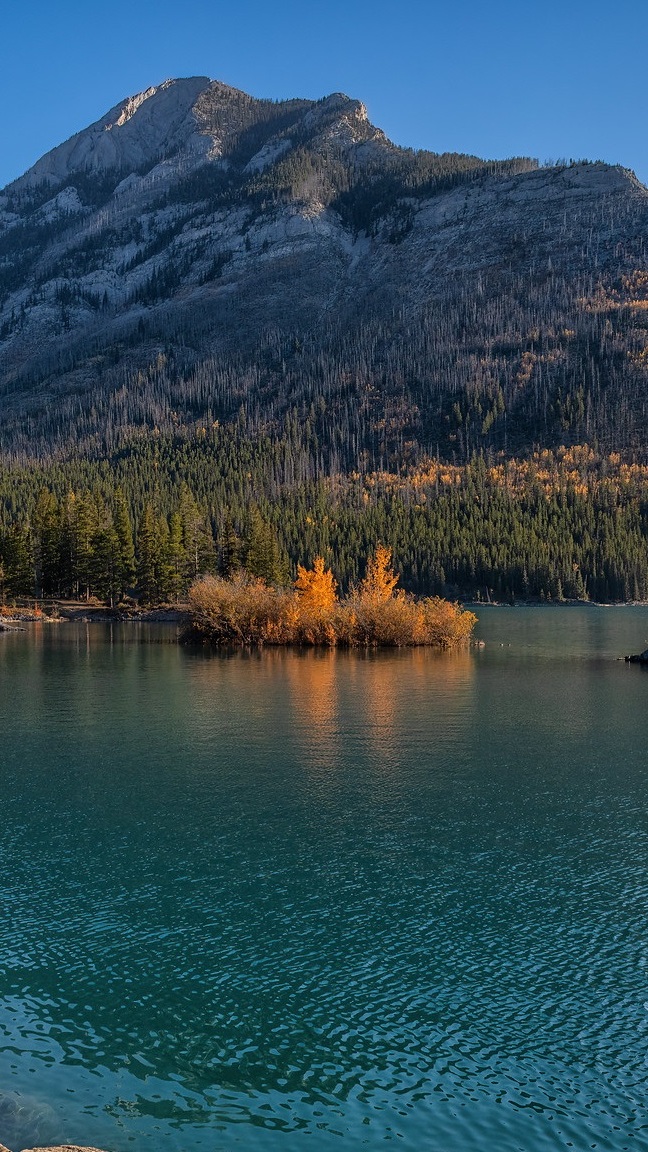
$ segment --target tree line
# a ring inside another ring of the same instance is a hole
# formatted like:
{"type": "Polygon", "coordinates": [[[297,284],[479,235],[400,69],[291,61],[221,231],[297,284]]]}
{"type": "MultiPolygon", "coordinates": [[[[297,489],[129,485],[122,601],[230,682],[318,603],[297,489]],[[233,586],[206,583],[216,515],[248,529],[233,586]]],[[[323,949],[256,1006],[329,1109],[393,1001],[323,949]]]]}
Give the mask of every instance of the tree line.
{"type": "Polygon", "coordinates": [[[286,586],[296,578],[297,566],[322,555],[344,593],[364,579],[364,561],[379,540],[391,548],[403,589],[414,594],[501,600],[587,598],[598,601],[648,600],[648,469],[585,448],[541,453],[525,461],[475,455],[468,465],[448,465],[435,459],[399,472],[360,472],[311,478],[304,467],[303,438],[309,434],[295,425],[285,439],[224,435],[220,428],[194,437],[139,440],[110,458],[57,460],[30,466],[0,464],[0,593],[6,597],[96,597],[112,605],[129,595],[144,604],[181,600],[196,577],[208,572],[228,579],[242,569],[274,586],[286,586]]]}
{"type": "Polygon", "coordinates": [[[216,540],[208,514],[200,507],[184,482],[179,490],[177,502],[168,516],[148,501],[142,507],[136,534],[123,489],[118,486],[107,500],[98,491],[77,493],[70,491],[62,502],[47,487],[41,490],[29,519],[15,518],[0,535],[0,594],[4,597],[34,597],[42,599],[98,599],[112,605],[134,597],[143,605],[180,601],[200,574],[218,572],[227,578],[242,568],[270,584],[284,584],[288,579],[288,566],[273,530],[254,507],[247,516],[245,536],[238,535],[231,519],[226,515],[216,540]]]}

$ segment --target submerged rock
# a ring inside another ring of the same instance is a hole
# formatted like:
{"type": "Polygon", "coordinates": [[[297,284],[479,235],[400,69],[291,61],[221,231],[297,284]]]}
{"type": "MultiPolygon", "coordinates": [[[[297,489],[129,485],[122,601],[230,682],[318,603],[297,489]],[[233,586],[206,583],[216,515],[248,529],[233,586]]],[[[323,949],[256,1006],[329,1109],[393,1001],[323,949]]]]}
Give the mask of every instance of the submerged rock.
{"type": "Polygon", "coordinates": [[[21,1149],[29,1144],[33,1146],[42,1145],[55,1138],[60,1129],[58,1118],[52,1108],[44,1101],[36,1097],[18,1092],[0,1092],[0,1134],[12,1149],[21,1149]]]}

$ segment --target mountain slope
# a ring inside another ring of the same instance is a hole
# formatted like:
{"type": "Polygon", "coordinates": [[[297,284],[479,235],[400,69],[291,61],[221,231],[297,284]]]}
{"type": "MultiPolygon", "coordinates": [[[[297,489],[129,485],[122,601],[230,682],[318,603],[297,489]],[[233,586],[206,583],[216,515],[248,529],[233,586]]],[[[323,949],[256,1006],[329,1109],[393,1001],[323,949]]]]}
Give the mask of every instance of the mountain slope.
{"type": "Polygon", "coordinates": [[[399,149],[368,121],[364,105],[341,94],[315,101],[266,102],[199,76],[167,82],[122,102],[96,123],[49,153],[0,195],[0,447],[10,453],[113,449],[138,430],[191,428],[216,420],[269,429],[294,413],[316,412],[320,468],[403,463],[428,452],[464,458],[477,448],[524,451],[533,445],[595,440],[611,449],[642,448],[648,372],[646,252],[648,193],[629,171],[596,163],[542,169],[526,158],[499,162],[399,149]]]}

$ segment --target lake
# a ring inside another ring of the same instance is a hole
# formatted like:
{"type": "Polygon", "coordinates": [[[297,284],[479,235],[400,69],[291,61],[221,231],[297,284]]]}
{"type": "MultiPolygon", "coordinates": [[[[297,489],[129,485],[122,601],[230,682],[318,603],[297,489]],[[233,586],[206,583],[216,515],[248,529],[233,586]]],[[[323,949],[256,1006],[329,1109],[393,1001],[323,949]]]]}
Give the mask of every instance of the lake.
{"type": "Polygon", "coordinates": [[[273,1152],[278,1149],[400,1148],[457,1152],[646,1149],[648,1069],[648,673],[617,659],[648,644],[648,608],[558,607],[482,609],[477,632],[485,648],[446,654],[420,650],[369,654],[279,650],[225,656],[181,649],[172,629],[156,626],[57,624],[0,636],[1,840],[0,857],[0,1141],[14,1150],[38,1143],[79,1142],[118,1152],[273,1152]]]}

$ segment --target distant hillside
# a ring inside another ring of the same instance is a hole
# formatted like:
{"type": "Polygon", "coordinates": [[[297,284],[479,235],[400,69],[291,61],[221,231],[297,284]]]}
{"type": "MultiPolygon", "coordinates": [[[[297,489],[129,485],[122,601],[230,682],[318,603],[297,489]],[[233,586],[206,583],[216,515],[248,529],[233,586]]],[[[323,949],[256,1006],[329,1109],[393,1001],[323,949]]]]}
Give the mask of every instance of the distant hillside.
{"type": "Polygon", "coordinates": [[[198,428],[234,422],[238,434],[284,434],[291,421],[309,421],[311,454],[304,470],[317,474],[378,468],[398,469],[431,454],[462,464],[477,450],[524,454],[536,447],[591,443],[603,451],[643,451],[648,390],[648,192],[629,171],[595,162],[543,169],[528,157],[502,161],[399,149],[368,121],[363,104],[338,93],[319,101],[266,102],[200,77],[167,82],[124,101],[99,121],[54,150],[0,194],[0,450],[9,456],[112,452],[143,432],[192,433],[198,428]]]}

